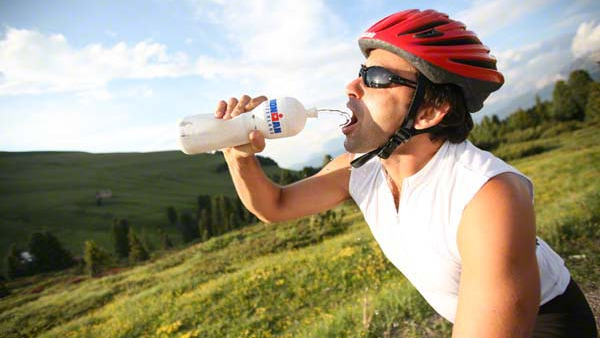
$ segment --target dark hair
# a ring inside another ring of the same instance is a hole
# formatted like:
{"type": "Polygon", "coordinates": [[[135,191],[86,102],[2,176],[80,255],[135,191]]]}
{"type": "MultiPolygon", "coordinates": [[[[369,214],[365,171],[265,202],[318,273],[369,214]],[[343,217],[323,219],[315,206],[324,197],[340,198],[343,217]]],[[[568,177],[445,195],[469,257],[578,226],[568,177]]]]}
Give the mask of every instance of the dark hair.
{"type": "Polygon", "coordinates": [[[459,143],[465,141],[473,127],[473,121],[471,116],[466,107],[466,103],[461,89],[457,85],[451,84],[436,84],[428,80],[424,81],[425,87],[425,91],[423,105],[429,108],[439,108],[446,104],[449,104],[449,111],[443,119],[431,133],[431,139],[435,140],[439,139],[448,140],[453,143],[459,143]]]}

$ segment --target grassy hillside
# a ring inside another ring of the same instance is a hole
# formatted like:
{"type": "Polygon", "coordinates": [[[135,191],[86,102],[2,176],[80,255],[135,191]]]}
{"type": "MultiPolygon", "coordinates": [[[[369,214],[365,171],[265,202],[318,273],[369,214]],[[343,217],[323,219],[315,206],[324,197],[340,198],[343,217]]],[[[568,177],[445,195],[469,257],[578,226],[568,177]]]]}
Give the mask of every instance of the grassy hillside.
{"type": "MultiPolygon", "coordinates": [[[[0,331],[6,337],[272,337],[450,337],[451,326],[437,315],[383,256],[355,206],[349,203],[340,207],[346,214],[343,224],[336,226],[320,226],[309,218],[272,225],[257,224],[179,251],[166,252],[143,265],[118,271],[93,279],[72,271],[18,280],[9,284],[13,294],[0,301],[0,331]]],[[[584,290],[597,292],[599,279],[597,265],[600,258],[600,159],[599,126],[578,125],[575,129],[557,133],[543,141],[548,147],[535,155],[510,162],[531,177],[536,185],[536,206],[539,234],[559,251],[584,290]]],[[[533,140],[510,147],[536,147],[533,140]]],[[[506,147],[498,152],[515,151],[506,147]]]]}
{"type": "MultiPolygon", "coordinates": [[[[15,242],[25,248],[30,233],[45,229],[52,230],[74,254],[80,254],[83,240],[94,239],[106,248],[110,246],[109,229],[115,216],[126,218],[137,228],[147,228],[151,235],[159,224],[168,225],[165,208],[173,204],[179,211],[185,208],[195,210],[196,197],[200,194],[222,194],[234,196],[235,192],[228,172],[217,172],[216,168],[224,162],[221,154],[188,156],[180,152],[95,154],[76,152],[0,153],[0,253],[4,255],[10,243],[15,242]],[[103,205],[97,207],[95,196],[96,190],[111,189],[113,197],[104,201],[103,205]]],[[[279,172],[277,166],[268,166],[268,172],[279,172]]],[[[171,229],[173,236],[178,239],[175,229],[171,229]]]]}

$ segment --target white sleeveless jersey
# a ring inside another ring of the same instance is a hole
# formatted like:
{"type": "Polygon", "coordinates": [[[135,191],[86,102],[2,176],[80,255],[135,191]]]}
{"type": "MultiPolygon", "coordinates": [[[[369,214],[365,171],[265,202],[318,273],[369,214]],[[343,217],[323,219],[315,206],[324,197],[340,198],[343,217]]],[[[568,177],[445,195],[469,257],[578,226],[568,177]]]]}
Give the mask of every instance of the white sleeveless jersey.
{"type": "MultiPolygon", "coordinates": [[[[528,187],[533,199],[533,187],[530,180],[511,166],[467,141],[459,144],[445,143],[428,163],[417,173],[403,180],[398,210],[396,211],[392,194],[388,186],[382,166],[377,156],[361,167],[351,171],[349,192],[360,208],[374,236],[385,255],[411,282],[429,303],[441,315],[453,323],[456,314],[461,267],[461,260],[457,244],[457,230],[465,207],[484,184],[491,178],[501,173],[512,172],[520,176],[528,187]]],[[[539,237],[536,253],[541,277],[541,305],[564,292],[570,279],[570,275],[562,259],[539,237]]]]}

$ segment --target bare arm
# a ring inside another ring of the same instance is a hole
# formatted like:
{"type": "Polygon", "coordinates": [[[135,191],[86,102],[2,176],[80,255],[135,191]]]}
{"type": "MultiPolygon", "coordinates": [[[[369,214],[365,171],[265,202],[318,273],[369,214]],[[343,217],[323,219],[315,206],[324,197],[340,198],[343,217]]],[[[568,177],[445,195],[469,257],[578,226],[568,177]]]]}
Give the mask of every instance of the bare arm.
{"type": "Polygon", "coordinates": [[[540,299],[540,283],[536,255],[535,221],[532,203],[526,188],[515,174],[505,173],[491,179],[477,194],[465,209],[459,228],[457,240],[462,261],[462,266],[457,314],[453,331],[453,338],[464,337],[530,337],[538,310],[540,299]]]}
{"type": "MultiPolygon", "coordinates": [[[[312,214],[326,210],[349,198],[348,185],[349,178],[350,158],[349,154],[342,155],[333,160],[317,174],[290,185],[282,187],[269,180],[264,173],[254,154],[263,150],[265,146],[264,138],[260,132],[252,131],[249,136],[249,144],[223,150],[235,188],[241,200],[248,209],[260,219],[266,222],[272,222],[292,219],[312,214]]],[[[216,113],[216,118],[230,118],[253,109],[267,98],[259,97],[251,100],[248,96],[243,96],[240,100],[230,99],[229,103],[220,102],[216,113]]]]}

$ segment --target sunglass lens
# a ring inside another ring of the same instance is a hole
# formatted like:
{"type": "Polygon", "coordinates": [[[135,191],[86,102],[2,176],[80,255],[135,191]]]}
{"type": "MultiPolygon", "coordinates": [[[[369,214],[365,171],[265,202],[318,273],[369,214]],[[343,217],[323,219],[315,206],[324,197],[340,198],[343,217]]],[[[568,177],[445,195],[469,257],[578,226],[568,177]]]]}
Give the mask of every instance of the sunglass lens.
{"type": "Polygon", "coordinates": [[[385,69],[377,67],[366,68],[365,75],[365,82],[369,87],[380,88],[388,87],[391,83],[390,75],[385,69]]]}

